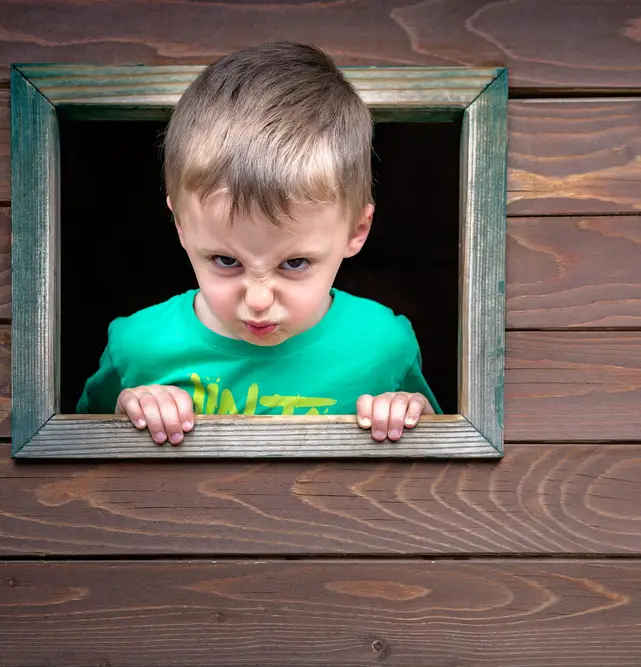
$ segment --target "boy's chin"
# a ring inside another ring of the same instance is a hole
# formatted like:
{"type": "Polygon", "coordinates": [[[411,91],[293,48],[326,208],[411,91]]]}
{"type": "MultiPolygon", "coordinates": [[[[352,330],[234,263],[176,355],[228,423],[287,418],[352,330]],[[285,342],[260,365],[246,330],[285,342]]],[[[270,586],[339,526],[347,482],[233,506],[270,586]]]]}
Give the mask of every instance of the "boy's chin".
{"type": "Polygon", "coordinates": [[[283,332],[279,326],[276,330],[268,334],[262,335],[245,330],[242,337],[246,341],[257,346],[268,347],[277,345],[283,342],[292,336],[283,332]]]}

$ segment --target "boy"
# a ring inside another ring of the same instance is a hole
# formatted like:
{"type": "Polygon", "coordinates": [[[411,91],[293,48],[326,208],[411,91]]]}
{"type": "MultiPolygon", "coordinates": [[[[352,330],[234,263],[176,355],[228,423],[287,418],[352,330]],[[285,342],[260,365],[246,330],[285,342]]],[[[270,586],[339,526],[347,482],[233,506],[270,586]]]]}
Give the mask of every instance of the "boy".
{"type": "Polygon", "coordinates": [[[176,106],[166,133],[164,163],[168,205],[173,213],[179,238],[191,262],[199,288],[110,323],[108,343],[97,371],[87,382],[77,412],[126,414],[137,428],[149,428],[155,443],[179,443],[194,426],[196,414],[357,414],[358,423],[378,441],[400,438],[404,428],[413,428],[423,413],[441,412],[421,373],[419,348],[409,321],[379,304],[331,288],[342,259],[358,254],[369,234],[374,208],[371,201],[371,157],[372,123],[367,107],[328,57],[314,47],[279,42],[231,54],[206,69],[188,88],[176,106]]]}

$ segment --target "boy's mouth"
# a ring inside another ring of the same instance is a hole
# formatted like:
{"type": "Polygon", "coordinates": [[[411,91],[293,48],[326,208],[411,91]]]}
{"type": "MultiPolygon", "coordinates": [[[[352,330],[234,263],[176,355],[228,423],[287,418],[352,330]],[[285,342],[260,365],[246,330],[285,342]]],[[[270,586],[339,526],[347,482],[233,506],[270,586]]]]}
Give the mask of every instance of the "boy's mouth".
{"type": "Polygon", "coordinates": [[[259,336],[264,336],[269,334],[276,330],[277,325],[272,323],[245,322],[243,322],[248,331],[253,334],[259,336]]]}

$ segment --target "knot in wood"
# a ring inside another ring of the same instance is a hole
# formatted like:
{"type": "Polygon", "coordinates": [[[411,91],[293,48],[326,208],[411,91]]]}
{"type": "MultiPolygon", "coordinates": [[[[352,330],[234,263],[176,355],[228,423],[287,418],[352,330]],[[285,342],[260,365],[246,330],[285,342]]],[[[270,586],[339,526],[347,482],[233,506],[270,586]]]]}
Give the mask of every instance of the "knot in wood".
{"type": "Polygon", "coordinates": [[[10,588],[13,588],[18,586],[19,584],[18,580],[13,577],[7,577],[3,579],[2,580],[2,584],[10,588]]]}
{"type": "Polygon", "coordinates": [[[372,644],[372,651],[375,653],[382,653],[385,647],[384,642],[380,640],[375,640],[372,644]]]}

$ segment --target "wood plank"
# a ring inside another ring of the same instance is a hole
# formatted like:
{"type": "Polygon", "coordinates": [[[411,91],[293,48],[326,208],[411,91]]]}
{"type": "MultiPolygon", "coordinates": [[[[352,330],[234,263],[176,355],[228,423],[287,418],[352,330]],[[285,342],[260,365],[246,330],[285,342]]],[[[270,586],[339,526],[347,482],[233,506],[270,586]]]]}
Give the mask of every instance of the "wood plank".
{"type": "Polygon", "coordinates": [[[558,332],[512,332],[507,335],[505,394],[505,441],[592,441],[599,440],[638,441],[641,427],[641,332],[583,332],[562,331],[558,332]]]}
{"type": "MultiPolygon", "coordinates": [[[[507,328],[624,327],[641,327],[641,216],[614,216],[578,217],[509,218],[507,233],[507,328]]],[[[11,209],[0,207],[0,318],[11,318],[11,209]]]]}
{"type": "Polygon", "coordinates": [[[0,625],[4,631],[1,643],[4,667],[115,665],[140,666],[269,666],[370,665],[450,667],[454,665],[500,665],[504,667],[617,667],[638,664],[641,651],[641,562],[634,560],[575,561],[499,560],[486,561],[343,561],[103,562],[12,562],[0,564],[0,625]]]}
{"type": "MultiPolygon", "coordinates": [[[[641,178],[641,101],[632,99],[612,101],[567,99],[562,101],[512,100],[509,105],[508,214],[513,215],[596,214],[641,211],[641,198],[637,184],[641,178]]],[[[9,91],[0,89],[0,202],[10,200],[10,170],[9,91]]]]}
{"type": "Polygon", "coordinates": [[[61,366],[56,355],[60,339],[58,280],[60,274],[59,253],[60,238],[59,145],[58,123],[55,109],[15,68],[11,73],[12,95],[12,116],[17,121],[12,130],[12,152],[20,158],[13,162],[14,171],[12,197],[12,297],[13,307],[12,328],[19,342],[12,350],[12,364],[13,404],[19,406],[13,413],[12,432],[16,447],[20,447],[54,414],[57,386],[56,374],[61,366]]]}
{"type": "MultiPolygon", "coordinates": [[[[460,181],[465,192],[459,195],[460,203],[458,281],[458,354],[458,405],[457,409],[501,454],[503,442],[503,360],[505,345],[505,272],[506,230],[505,226],[507,149],[507,104],[508,100],[507,73],[503,72],[467,109],[461,133],[460,181]]],[[[428,309],[424,291],[422,312],[428,309]]],[[[456,295],[449,303],[456,304],[456,295]]]]}
{"type": "Polygon", "coordinates": [[[533,554],[641,554],[641,510],[637,501],[641,486],[641,445],[508,445],[502,462],[426,461],[224,461],[213,464],[190,461],[50,463],[11,461],[9,445],[0,445],[0,552],[3,556],[66,555],[90,556],[188,554],[212,557],[226,555],[369,554],[373,555],[526,553],[533,554]]]}
{"type": "Polygon", "coordinates": [[[396,0],[343,2],[211,3],[170,0],[160,3],[148,0],[133,3],[117,0],[101,2],[33,0],[4,0],[3,5],[3,31],[0,46],[0,62],[169,63],[204,64],[223,54],[254,43],[283,39],[292,39],[319,44],[343,64],[403,64],[445,66],[485,66],[506,65],[510,68],[511,85],[519,88],[549,88],[638,89],[641,79],[638,60],[641,37],[641,13],[637,3],[594,0],[557,2],[553,0],[496,2],[492,0],[455,0],[439,3],[400,2],[396,0]]]}
{"type": "Polygon", "coordinates": [[[11,329],[10,325],[0,325],[0,437],[11,437],[11,366],[11,329]]]}
{"type": "MultiPolygon", "coordinates": [[[[146,106],[145,117],[150,108],[152,116],[163,117],[158,112],[165,109],[164,118],[168,118],[171,107],[175,106],[187,87],[204,69],[204,65],[175,66],[101,65],[28,64],[17,66],[18,71],[54,106],[79,105],[86,108],[77,114],[84,119],[130,117],[131,107],[146,106]],[[96,104],[112,107],[106,112],[92,110],[96,104]]],[[[446,68],[396,67],[379,70],[368,66],[345,69],[345,75],[372,111],[375,120],[402,119],[409,123],[419,119],[432,122],[452,121],[457,118],[457,113],[471,105],[478,97],[488,95],[487,86],[493,80],[499,77],[503,105],[507,103],[507,76],[504,68],[446,68]],[[400,113],[389,108],[393,103],[401,106],[400,113]],[[435,114],[430,113],[436,107],[435,114]]]]}
{"type": "MultiPolygon", "coordinates": [[[[511,100],[509,107],[509,171],[508,190],[510,215],[595,214],[641,211],[641,196],[636,185],[641,179],[641,100],[623,98],[615,101],[566,99],[557,101],[511,100]]],[[[0,89],[0,202],[10,200],[9,124],[9,91],[0,89]]]]}
{"type": "MultiPolygon", "coordinates": [[[[565,99],[557,101],[511,100],[509,107],[509,129],[508,214],[513,215],[542,215],[575,214],[582,215],[641,211],[641,198],[637,184],[641,179],[641,100],[623,98],[615,101],[565,99]]],[[[9,121],[9,91],[0,89],[0,202],[10,200],[9,121]]]]}
{"type": "Polygon", "coordinates": [[[641,180],[641,99],[622,98],[617,100],[512,100],[509,107],[508,214],[513,215],[590,214],[633,212],[641,210],[641,196],[638,184],[641,180]]]}
{"type": "Polygon", "coordinates": [[[641,327],[641,216],[602,216],[604,217],[509,218],[507,230],[507,327],[512,328],[625,327],[641,327]]]}
{"type": "MultiPolygon", "coordinates": [[[[457,66],[509,66],[512,88],[556,87],[591,90],[640,88],[641,74],[636,66],[639,51],[634,42],[641,39],[641,12],[632,5],[596,0],[584,3],[565,3],[546,12],[545,7],[551,0],[535,5],[527,0],[514,0],[499,10],[496,3],[480,0],[460,0],[445,7],[416,5],[400,6],[393,0],[377,3],[293,6],[283,13],[280,7],[227,7],[175,0],[163,4],[54,2],[3,2],[3,39],[0,44],[0,79],[8,83],[8,62],[68,62],[172,64],[207,63],[223,54],[256,42],[252,26],[259,20],[265,39],[289,38],[308,39],[322,45],[342,64],[457,66]],[[566,46],[573,35],[577,38],[569,51],[566,46]],[[108,22],[103,21],[102,12],[108,12],[108,22]],[[213,21],[220,30],[210,30],[213,21]]],[[[641,210],[641,202],[634,187],[639,178],[639,100],[566,100],[555,102],[515,101],[511,104],[510,161],[510,213],[516,215],[613,212],[641,210]],[[559,155],[559,137],[564,143],[563,155],[559,155]]],[[[0,87],[0,201],[9,201],[9,91],[0,87]]]]}
{"type": "MultiPolygon", "coordinates": [[[[14,454],[20,458],[145,458],[250,458],[386,458],[497,458],[502,454],[462,415],[423,415],[417,427],[406,431],[400,441],[375,442],[369,432],[357,426],[355,415],[278,415],[256,416],[203,415],[198,417],[197,426],[179,447],[168,445],[150,447],[149,432],[136,430],[126,416],[54,415],[21,447],[14,447],[14,454]]],[[[12,436],[16,445],[16,422],[14,418],[12,436]]]]}
{"type": "Polygon", "coordinates": [[[11,319],[11,208],[0,206],[0,319],[11,319]]]}
{"type": "Polygon", "coordinates": [[[0,203],[10,201],[11,178],[10,163],[10,95],[9,90],[0,88],[0,203]]]}
{"type": "MultiPolygon", "coordinates": [[[[578,217],[512,218],[508,219],[507,272],[507,328],[624,327],[641,327],[641,216],[614,216],[578,217]]],[[[11,210],[0,206],[0,318],[11,318],[11,210]]]]}
{"type": "MultiPolygon", "coordinates": [[[[638,441],[641,427],[641,331],[623,332],[608,331],[596,332],[569,331],[549,332],[507,332],[506,339],[505,407],[505,442],[547,441],[554,442],[638,441]]],[[[10,436],[10,337],[9,326],[0,327],[0,420],[0,435],[10,436]]]]}
{"type": "MultiPolygon", "coordinates": [[[[641,179],[641,100],[624,98],[617,100],[576,100],[568,99],[556,101],[512,100],[509,106],[509,171],[508,190],[510,215],[591,214],[630,212],[641,210],[641,196],[636,185],[641,179]]],[[[0,202],[10,200],[9,124],[9,91],[0,89],[0,202]]]]}

